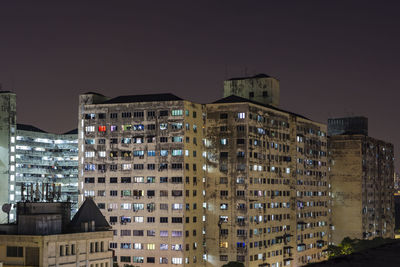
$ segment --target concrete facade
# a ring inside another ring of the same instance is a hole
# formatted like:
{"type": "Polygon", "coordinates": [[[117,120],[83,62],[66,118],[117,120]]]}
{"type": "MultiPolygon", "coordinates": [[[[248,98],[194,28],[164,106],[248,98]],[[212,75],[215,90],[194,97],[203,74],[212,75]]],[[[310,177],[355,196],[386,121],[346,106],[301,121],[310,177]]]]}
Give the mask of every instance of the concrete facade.
{"type": "Polygon", "coordinates": [[[239,96],[247,99],[267,105],[278,107],[280,100],[280,93],[279,80],[276,79],[265,74],[260,74],[250,77],[232,78],[224,81],[224,91],[223,96],[226,97],[233,95],[239,96]]]}
{"type": "Polygon", "coordinates": [[[207,218],[207,266],[221,266],[230,261],[241,261],[247,266],[299,266],[326,259],[324,252],[328,244],[329,210],[329,186],[326,163],[327,157],[326,126],[306,119],[301,116],[252,102],[236,96],[231,96],[207,105],[206,137],[207,165],[207,182],[206,186],[207,218]]]}
{"type": "Polygon", "coordinates": [[[204,106],[190,102],[169,94],[161,95],[126,96],[109,99],[100,95],[89,93],[80,96],[79,123],[79,160],[80,202],[86,196],[92,196],[102,212],[113,227],[114,238],[109,247],[115,251],[115,262],[121,265],[130,264],[137,266],[173,265],[204,266],[203,260],[205,236],[203,211],[205,174],[203,153],[204,106]]]}
{"type": "MultiPolygon", "coordinates": [[[[73,204],[73,215],[77,210],[77,182],[78,162],[77,131],[63,134],[59,134],[47,133],[31,125],[17,124],[17,115],[16,95],[11,92],[0,92],[0,107],[2,111],[0,117],[0,206],[6,203],[14,204],[22,199],[20,189],[21,183],[30,184],[38,184],[40,188],[44,183],[53,183],[57,186],[61,184],[62,194],[59,201],[71,200],[73,204]]],[[[11,221],[15,220],[15,209],[12,209],[10,216],[11,221]]],[[[3,212],[0,216],[0,222],[6,222],[6,216],[3,212]]]]}
{"type": "Polygon", "coordinates": [[[395,225],[394,214],[394,187],[393,183],[394,167],[394,152],[392,144],[363,135],[337,135],[329,138],[329,144],[330,176],[332,188],[332,222],[333,226],[332,237],[332,242],[336,244],[340,243],[344,237],[363,239],[372,239],[376,237],[393,238],[395,225]]]}

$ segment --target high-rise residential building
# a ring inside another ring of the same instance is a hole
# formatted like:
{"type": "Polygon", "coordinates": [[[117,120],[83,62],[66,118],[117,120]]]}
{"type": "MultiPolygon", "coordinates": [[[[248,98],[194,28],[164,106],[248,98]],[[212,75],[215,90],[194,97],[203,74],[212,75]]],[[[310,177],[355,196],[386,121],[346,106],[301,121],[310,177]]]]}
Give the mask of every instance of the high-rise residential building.
{"type": "MultiPolygon", "coordinates": [[[[394,150],[392,144],[376,139],[360,133],[361,130],[353,134],[349,133],[344,133],[330,136],[328,143],[330,167],[330,174],[332,197],[332,222],[333,226],[332,235],[332,242],[337,245],[346,237],[362,239],[372,239],[376,237],[390,238],[394,238],[394,183],[393,179],[394,175],[394,150]]],[[[337,120],[330,120],[329,123],[333,123],[337,120]]]]}
{"type": "MultiPolygon", "coordinates": [[[[0,266],[35,266],[39,267],[58,266],[66,266],[70,267],[79,266],[85,266],[112,267],[112,251],[108,250],[109,243],[112,239],[113,235],[110,226],[101,213],[92,199],[86,199],[71,221],[71,202],[44,202],[40,197],[40,201],[18,202],[16,205],[17,215],[17,219],[15,223],[5,224],[0,224],[0,266]]],[[[41,187],[36,187],[36,191],[41,187]]]]}
{"type": "Polygon", "coordinates": [[[203,140],[205,113],[203,105],[184,100],[170,94],[123,96],[110,99],[96,93],[88,93],[80,96],[79,113],[79,160],[80,202],[87,196],[93,197],[99,208],[113,227],[114,238],[109,247],[115,251],[115,261],[121,266],[128,264],[139,266],[173,265],[204,266],[205,219],[204,214],[205,174],[203,140]]]}
{"type": "Polygon", "coordinates": [[[273,106],[278,108],[280,101],[280,93],[279,80],[273,77],[269,76],[265,74],[258,74],[251,77],[246,77],[234,78],[224,81],[224,89],[223,96],[226,97],[233,95],[239,96],[244,98],[264,104],[273,106]]]}
{"type": "MultiPolygon", "coordinates": [[[[0,91],[0,147],[1,151],[0,156],[0,205],[7,203],[15,204],[22,199],[20,188],[21,183],[30,184],[38,184],[43,189],[42,184],[47,183],[54,183],[57,187],[61,184],[62,196],[57,201],[72,201],[72,215],[77,211],[78,169],[77,129],[63,134],[59,134],[49,133],[30,125],[22,124],[17,123],[17,113],[16,96],[14,93],[6,91],[0,91]]],[[[11,221],[15,220],[16,211],[13,205],[10,216],[11,221]]],[[[0,222],[5,222],[6,218],[4,214],[0,214],[0,222]]]]}
{"type": "Polygon", "coordinates": [[[114,239],[110,246],[115,252],[115,261],[121,264],[132,264],[140,266],[153,266],[157,264],[183,264],[187,266],[220,266],[230,261],[244,262],[246,266],[299,266],[324,259],[328,243],[329,213],[329,185],[326,162],[326,125],[314,122],[302,116],[278,109],[279,99],[279,82],[265,74],[248,78],[232,79],[225,82],[225,95],[232,88],[241,93],[245,92],[246,97],[230,96],[210,104],[200,105],[169,94],[122,96],[113,99],[94,93],[80,95],[79,122],[79,173],[81,201],[87,196],[91,196],[114,228],[114,239]],[[262,97],[261,103],[253,101],[257,97],[262,97]]]}
{"type": "Polygon", "coordinates": [[[329,220],[329,183],[327,173],[327,148],[326,125],[312,121],[302,116],[237,96],[229,96],[206,106],[207,112],[205,143],[207,162],[206,199],[207,208],[206,213],[207,223],[206,228],[207,266],[221,266],[230,261],[241,261],[247,266],[299,266],[325,259],[325,250],[328,244],[329,220]]]}

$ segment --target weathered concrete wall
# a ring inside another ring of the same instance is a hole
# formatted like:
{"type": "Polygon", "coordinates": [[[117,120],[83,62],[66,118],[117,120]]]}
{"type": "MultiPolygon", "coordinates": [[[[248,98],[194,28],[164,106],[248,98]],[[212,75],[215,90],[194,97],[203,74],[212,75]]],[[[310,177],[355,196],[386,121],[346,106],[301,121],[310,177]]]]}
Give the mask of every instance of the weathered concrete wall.
{"type": "Polygon", "coordinates": [[[172,265],[172,258],[180,258],[185,266],[203,266],[204,243],[203,232],[204,228],[203,215],[204,164],[203,151],[204,111],[202,105],[183,100],[173,101],[155,101],[109,104],[102,104],[93,100],[90,95],[81,95],[80,100],[79,125],[79,161],[80,201],[84,200],[85,195],[93,195],[103,214],[110,222],[115,233],[113,242],[118,246],[113,248],[119,264],[130,264],[121,260],[121,256],[131,257],[129,262],[135,264],[132,257],[143,257],[144,261],[140,266],[154,266],[155,264],[147,261],[147,257],[155,257],[155,263],[159,264],[160,258],[168,258],[168,264],[172,265]],[[140,243],[144,249],[125,249],[120,246],[123,242],[132,246],[140,243]],[[123,130],[124,125],[142,125],[143,129],[137,131],[133,129],[123,130]],[[85,164],[94,164],[95,170],[85,170],[85,164]],[[134,230],[143,231],[143,235],[133,235],[134,230]],[[181,223],[172,222],[173,217],[182,219],[181,223]],[[106,132],[99,131],[98,126],[106,126],[106,132]],[[130,138],[130,143],[122,143],[122,138],[130,138]],[[133,231],[127,236],[121,235],[122,231],[133,231]],[[133,112],[142,112],[143,116],[135,117],[133,112]],[[93,119],[86,118],[85,114],[95,114],[93,119]],[[144,205],[143,209],[133,209],[138,204],[144,205]],[[182,235],[173,237],[173,232],[179,231],[182,235]],[[168,236],[162,236],[160,231],[168,231],[168,236]],[[133,116],[122,117],[122,113],[129,113],[133,116]],[[131,168],[123,169],[123,164],[128,164],[131,168]],[[160,115],[162,111],[168,111],[166,116],[160,115]],[[139,170],[134,168],[135,164],[142,166],[139,170]],[[128,178],[129,182],[122,182],[121,178],[128,178]],[[161,222],[161,218],[168,218],[168,222],[161,222]],[[87,156],[86,152],[94,153],[92,157],[87,156]],[[142,151],[140,155],[134,155],[135,151],[142,151]],[[172,195],[178,190],[182,195],[172,195]],[[86,127],[95,127],[89,132],[86,127]],[[104,165],[105,169],[99,169],[99,165],[104,165]],[[173,155],[173,151],[182,153],[173,155]],[[146,221],[152,217],[155,221],[146,221]],[[147,232],[154,231],[154,236],[147,232]],[[133,142],[139,138],[141,142],[133,142]],[[122,221],[123,217],[130,220],[122,221]],[[99,114],[105,114],[100,119],[99,114]],[[116,127],[111,132],[111,126],[116,127]],[[172,167],[178,164],[180,168],[172,167]],[[98,182],[102,178],[105,182],[98,182]],[[115,178],[116,182],[110,182],[115,178]]]}
{"type": "Polygon", "coordinates": [[[377,237],[392,238],[394,235],[394,198],[393,194],[394,190],[393,177],[394,169],[393,160],[393,145],[373,138],[362,135],[342,135],[331,137],[329,141],[331,169],[330,173],[332,184],[332,194],[333,198],[332,215],[332,222],[335,230],[333,232],[333,242],[337,244],[341,242],[344,237],[371,239],[377,237]]]}
{"type": "Polygon", "coordinates": [[[362,152],[362,144],[361,140],[347,140],[339,138],[332,138],[329,140],[330,162],[330,177],[332,189],[332,223],[334,227],[332,231],[332,242],[337,245],[342,241],[344,237],[357,238],[362,238],[362,203],[363,191],[362,152]]]}
{"type": "Polygon", "coordinates": [[[229,80],[224,81],[224,97],[235,95],[258,102],[264,104],[279,107],[280,95],[279,81],[272,77],[265,75],[261,74],[253,77],[238,78],[234,78],[229,80]]]}

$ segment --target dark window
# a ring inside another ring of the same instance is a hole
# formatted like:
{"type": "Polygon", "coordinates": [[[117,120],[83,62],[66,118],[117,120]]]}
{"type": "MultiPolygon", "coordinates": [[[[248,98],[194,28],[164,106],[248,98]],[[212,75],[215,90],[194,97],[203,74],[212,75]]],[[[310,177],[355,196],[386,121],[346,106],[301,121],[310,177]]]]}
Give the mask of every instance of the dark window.
{"type": "Polygon", "coordinates": [[[168,110],[162,110],[159,112],[160,116],[168,116],[168,110]]]}
{"type": "Polygon", "coordinates": [[[237,144],[245,144],[245,140],[243,139],[237,139],[237,144]]]}
{"type": "Polygon", "coordinates": [[[228,158],[228,152],[220,152],[220,158],[228,158]]]}
{"type": "Polygon", "coordinates": [[[155,263],[155,257],[147,257],[147,263],[155,263]]]}
{"type": "Polygon", "coordinates": [[[106,118],[106,114],[104,113],[99,113],[98,116],[99,119],[105,119],[106,118]]]}
{"type": "Polygon", "coordinates": [[[168,177],[160,177],[160,183],[168,183],[168,177]]]}
{"type": "Polygon", "coordinates": [[[99,177],[98,179],[98,183],[105,183],[105,177],[99,177]]]}
{"type": "Polygon", "coordinates": [[[111,177],[110,179],[110,183],[118,183],[118,181],[117,177],[111,177]]]}
{"type": "Polygon", "coordinates": [[[182,217],[172,217],[172,223],[182,223],[182,217]]]}
{"type": "Polygon", "coordinates": [[[131,183],[131,177],[121,177],[121,183],[131,183]]]}
{"type": "Polygon", "coordinates": [[[134,117],[136,118],[140,117],[144,117],[144,112],[142,111],[138,111],[134,112],[134,117]]]}
{"type": "Polygon", "coordinates": [[[171,166],[172,169],[182,169],[182,164],[180,163],[172,163],[171,166]]]}
{"type": "Polygon", "coordinates": [[[249,96],[250,98],[254,97],[254,92],[249,92],[249,96]]]}
{"type": "Polygon", "coordinates": [[[168,217],[160,217],[160,223],[168,223],[168,217]]]}
{"type": "Polygon", "coordinates": [[[182,183],[182,177],[172,177],[172,183],[182,183]]]}
{"type": "Polygon", "coordinates": [[[148,125],[147,126],[147,130],[155,130],[155,124],[150,124],[148,125]]]}
{"type": "Polygon", "coordinates": [[[116,113],[110,113],[110,118],[114,119],[118,118],[118,114],[116,113]]]}
{"type": "Polygon", "coordinates": [[[131,118],[132,114],[131,116],[131,112],[122,112],[122,118],[131,118]]]}
{"type": "Polygon", "coordinates": [[[228,118],[228,114],[226,113],[221,113],[220,115],[220,119],[227,119],[228,118]]]}
{"type": "Polygon", "coordinates": [[[95,182],[95,178],[93,177],[85,177],[85,183],[94,183],[95,182]]]}
{"type": "Polygon", "coordinates": [[[17,247],[11,246],[7,246],[7,257],[23,257],[23,247],[17,247]]]}
{"type": "Polygon", "coordinates": [[[155,117],[155,111],[148,111],[147,114],[148,117],[155,117]]]}
{"type": "Polygon", "coordinates": [[[263,91],[263,97],[268,97],[268,92],[267,91],[263,91]]]}

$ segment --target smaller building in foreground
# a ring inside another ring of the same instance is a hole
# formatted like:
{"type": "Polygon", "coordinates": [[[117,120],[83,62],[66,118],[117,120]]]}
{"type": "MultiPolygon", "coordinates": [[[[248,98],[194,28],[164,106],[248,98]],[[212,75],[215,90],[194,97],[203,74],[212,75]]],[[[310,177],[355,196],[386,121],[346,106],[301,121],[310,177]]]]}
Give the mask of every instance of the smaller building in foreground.
{"type": "Polygon", "coordinates": [[[75,266],[104,267],[108,267],[112,266],[112,251],[108,250],[109,244],[113,236],[110,226],[95,204],[92,199],[88,198],[81,206],[79,210],[70,221],[71,206],[71,202],[21,202],[17,203],[17,223],[5,224],[0,225],[0,263],[4,266],[59,266],[70,267],[75,266]]]}

